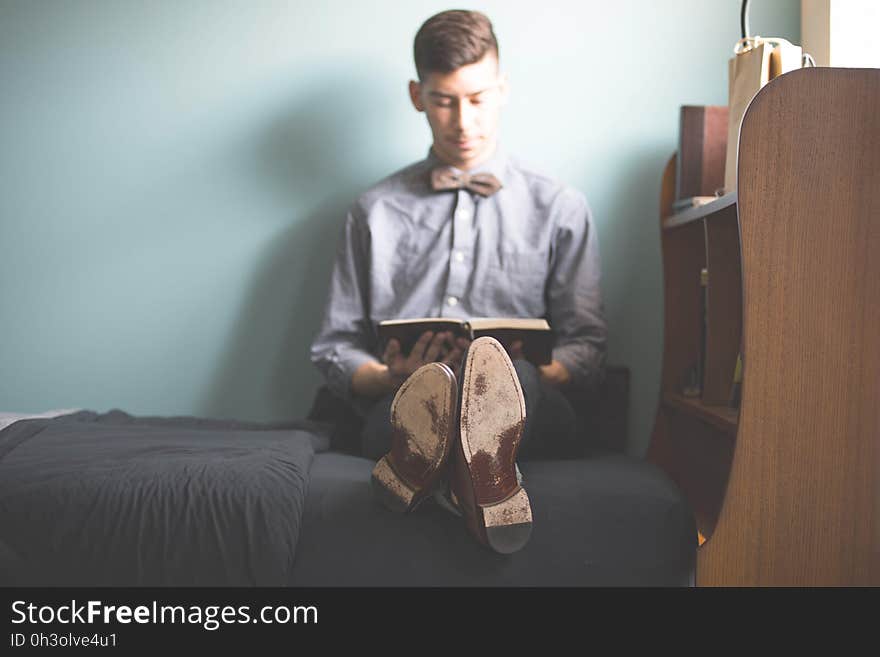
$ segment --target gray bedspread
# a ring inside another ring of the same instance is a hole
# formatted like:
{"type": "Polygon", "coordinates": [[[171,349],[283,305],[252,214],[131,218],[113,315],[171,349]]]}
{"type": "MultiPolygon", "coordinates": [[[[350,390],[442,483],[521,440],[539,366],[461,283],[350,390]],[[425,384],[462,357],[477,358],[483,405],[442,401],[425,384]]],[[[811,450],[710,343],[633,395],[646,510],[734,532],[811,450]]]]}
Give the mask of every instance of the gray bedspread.
{"type": "Polygon", "coordinates": [[[280,586],[288,584],[298,542],[310,468],[315,451],[325,451],[328,445],[319,425],[308,422],[270,424],[182,417],[134,417],[118,410],[103,414],[85,411],[57,418],[19,421],[0,431],[0,584],[92,586],[114,585],[153,586],[245,585],[280,586]]]}

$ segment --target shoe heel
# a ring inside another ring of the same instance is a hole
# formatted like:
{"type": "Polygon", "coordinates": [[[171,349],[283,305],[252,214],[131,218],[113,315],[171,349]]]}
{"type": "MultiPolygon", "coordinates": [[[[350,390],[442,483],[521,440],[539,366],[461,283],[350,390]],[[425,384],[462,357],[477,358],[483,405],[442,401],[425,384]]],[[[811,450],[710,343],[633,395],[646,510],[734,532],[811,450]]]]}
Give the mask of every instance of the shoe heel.
{"type": "Polygon", "coordinates": [[[520,487],[512,496],[496,504],[481,506],[483,521],[487,542],[492,549],[500,553],[507,554],[520,550],[529,540],[532,528],[532,513],[529,499],[525,490],[520,487]]]}
{"type": "Polygon", "coordinates": [[[410,510],[416,500],[416,490],[405,483],[394,471],[386,456],[378,461],[372,472],[371,484],[377,498],[389,509],[398,513],[404,513],[410,510]]]}

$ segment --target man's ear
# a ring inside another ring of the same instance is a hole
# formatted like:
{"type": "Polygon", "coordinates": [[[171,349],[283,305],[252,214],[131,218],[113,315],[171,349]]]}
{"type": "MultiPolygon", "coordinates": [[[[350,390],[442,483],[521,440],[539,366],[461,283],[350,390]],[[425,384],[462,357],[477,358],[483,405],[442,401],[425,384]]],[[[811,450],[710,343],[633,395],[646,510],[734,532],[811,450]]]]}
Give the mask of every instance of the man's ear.
{"type": "Polygon", "coordinates": [[[421,98],[421,84],[414,80],[409,81],[409,92],[411,101],[415,109],[420,112],[424,112],[425,108],[421,98]]]}
{"type": "Polygon", "coordinates": [[[501,105],[506,105],[509,97],[510,86],[509,85],[509,78],[506,72],[500,75],[500,81],[499,87],[500,95],[500,101],[501,105]]]}

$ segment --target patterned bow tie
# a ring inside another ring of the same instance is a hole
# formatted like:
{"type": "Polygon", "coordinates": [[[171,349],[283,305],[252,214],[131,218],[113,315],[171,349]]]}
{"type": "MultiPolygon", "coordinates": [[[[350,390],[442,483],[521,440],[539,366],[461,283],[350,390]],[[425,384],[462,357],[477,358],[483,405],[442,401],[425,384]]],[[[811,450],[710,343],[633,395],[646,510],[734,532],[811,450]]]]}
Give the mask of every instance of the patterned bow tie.
{"type": "Polygon", "coordinates": [[[450,167],[441,166],[433,169],[431,173],[431,187],[436,191],[452,190],[464,188],[486,197],[498,191],[502,186],[501,182],[492,173],[478,173],[471,175],[456,171],[450,167]]]}

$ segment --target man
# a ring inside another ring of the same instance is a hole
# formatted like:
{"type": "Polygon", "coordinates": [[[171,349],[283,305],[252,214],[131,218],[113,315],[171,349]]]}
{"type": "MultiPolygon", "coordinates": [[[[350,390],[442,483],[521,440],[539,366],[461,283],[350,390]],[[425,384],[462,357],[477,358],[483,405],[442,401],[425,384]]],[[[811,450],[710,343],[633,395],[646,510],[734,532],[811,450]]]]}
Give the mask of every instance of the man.
{"type": "Polygon", "coordinates": [[[497,42],[490,21],[482,13],[456,10],[439,13],[423,23],[415,38],[414,51],[418,80],[409,82],[409,95],[416,110],[425,113],[434,139],[427,158],[384,179],[361,196],[349,212],[338,247],[324,323],[312,346],[312,360],[325,376],[331,389],[364,416],[363,455],[379,460],[373,478],[381,497],[391,509],[408,510],[448,479],[452,499],[479,540],[500,552],[513,551],[525,543],[531,520],[527,497],[512,476],[515,456],[576,441],[575,415],[563,392],[594,388],[603,377],[606,333],[599,282],[598,240],[584,195],[528,169],[504,153],[498,142],[499,114],[508,97],[508,78],[500,73],[497,42]],[[407,355],[393,339],[380,354],[377,327],[380,320],[430,316],[547,317],[557,337],[551,364],[536,367],[522,359],[520,343],[509,344],[509,353],[490,337],[469,343],[445,333],[425,333],[407,355]],[[492,540],[491,514],[511,518],[512,531],[492,540]],[[419,412],[420,407],[432,409],[430,418],[419,412]],[[484,453],[491,465],[479,466],[484,453]]]}

